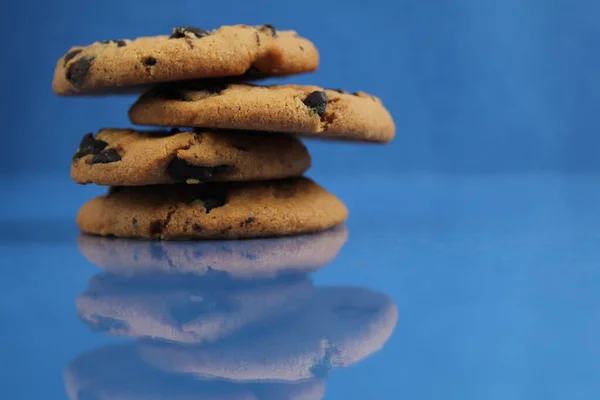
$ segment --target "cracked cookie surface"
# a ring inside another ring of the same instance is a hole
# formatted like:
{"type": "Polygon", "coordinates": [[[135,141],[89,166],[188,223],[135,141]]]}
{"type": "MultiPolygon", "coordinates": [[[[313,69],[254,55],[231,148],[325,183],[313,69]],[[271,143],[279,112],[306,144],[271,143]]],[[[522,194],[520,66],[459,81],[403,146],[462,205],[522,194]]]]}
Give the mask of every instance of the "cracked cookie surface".
{"type": "Polygon", "coordinates": [[[393,119],[380,100],[374,96],[362,92],[350,93],[337,89],[325,89],[315,86],[284,85],[259,86],[248,84],[232,84],[210,85],[198,83],[182,83],[171,85],[164,85],[151,89],[139,98],[129,111],[130,120],[135,124],[148,125],[198,127],[228,129],[243,129],[260,131],[283,132],[337,139],[346,139],[379,142],[390,142],[396,133],[393,119]]]}
{"type": "Polygon", "coordinates": [[[198,185],[155,185],[132,187],[111,187],[107,195],[100,196],[85,203],[78,212],[77,223],[82,232],[103,236],[136,237],[158,239],[224,239],[279,236],[322,231],[346,221],[347,209],[341,201],[308,178],[292,178],[274,181],[213,183],[198,185]]]}
{"type": "Polygon", "coordinates": [[[97,135],[87,134],[82,139],[71,165],[71,177],[77,182],[83,184],[92,183],[100,185],[119,186],[131,186],[176,183],[196,183],[214,181],[241,181],[277,179],[300,176],[310,167],[310,156],[301,141],[290,135],[260,133],[250,134],[234,132],[219,132],[207,131],[181,132],[177,129],[142,132],[129,129],[102,129],[97,135]]]}
{"type": "Polygon", "coordinates": [[[210,32],[191,26],[174,28],[171,35],[100,41],[87,46],[77,46],[70,49],[57,63],[52,85],[55,94],[66,95],[103,93],[164,82],[222,77],[257,78],[273,76],[283,76],[316,71],[319,61],[319,54],[313,43],[291,31],[278,31],[271,25],[254,26],[236,25],[221,27],[210,32]]]}

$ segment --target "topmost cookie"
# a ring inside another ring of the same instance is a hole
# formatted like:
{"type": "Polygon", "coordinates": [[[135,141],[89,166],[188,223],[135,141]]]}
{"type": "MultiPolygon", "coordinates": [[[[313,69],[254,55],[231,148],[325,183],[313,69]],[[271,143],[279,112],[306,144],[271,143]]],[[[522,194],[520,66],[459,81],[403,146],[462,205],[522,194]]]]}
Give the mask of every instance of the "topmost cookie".
{"type": "Polygon", "coordinates": [[[281,76],[314,71],[318,68],[319,54],[313,43],[299,36],[293,31],[278,31],[271,25],[254,26],[236,25],[222,27],[212,31],[188,26],[175,28],[170,36],[141,37],[134,40],[111,40],[94,43],[88,46],[77,46],[72,48],[58,61],[53,81],[53,91],[60,95],[104,93],[131,87],[174,81],[218,77],[258,77],[281,76]]]}

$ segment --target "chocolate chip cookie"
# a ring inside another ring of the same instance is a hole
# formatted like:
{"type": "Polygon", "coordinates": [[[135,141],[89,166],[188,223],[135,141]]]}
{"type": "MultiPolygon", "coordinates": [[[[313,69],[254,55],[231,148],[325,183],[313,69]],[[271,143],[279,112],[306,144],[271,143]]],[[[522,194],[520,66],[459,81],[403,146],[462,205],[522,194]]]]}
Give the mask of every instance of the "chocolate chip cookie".
{"type": "Polygon", "coordinates": [[[166,126],[177,126],[252,130],[294,133],[341,139],[349,139],[378,142],[390,142],[395,134],[395,126],[392,117],[377,97],[362,92],[350,93],[337,89],[325,89],[315,86],[282,85],[260,86],[248,84],[225,84],[213,85],[196,82],[157,86],[142,95],[129,111],[130,120],[136,124],[166,126]]]}
{"type": "Polygon", "coordinates": [[[253,182],[208,183],[201,185],[154,185],[134,187],[111,187],[107,195],[95,198],[83,205],[77,216],[77,224],[83,232],[105,236],[154,238],[163,239],[241,238],[275,236],[321,231],[344,222],[347,216],[347,209],[340,200],[307,178],[293,178],[275,181],[253,182]]]}
{"type": "Polygon", "coordinates": [[[53,83],[53,91],[59,95],[88,94],[108,92],[120,89],[166,82],[221,77],[254,78],[281,76],[314,71],[318,68],[319,54],[313,43],[299,36],[293,31],[278,31],[271,25],[254,26],[236,25],[221,27],[211,31],[189,26],[176,27],[171,34],[152,37],[141,37],[133,40],[121,39],[96,42],[88,46],[76,46],[69,50],[57,63],[53,83]]]}
{"type": "Polygon", "coordinates": [[[84,135],[71,165],[71,176],[77,182],[83,184],[92,183],[100,185],[121,186],[131,186],[175,183],[179,182],[194,183],[214,181],[244,181],[277,179],[300,176],[310,167],[310,157],[304,145],[294,136],[259,133],[249,135],[245,133],[204,131],[182,132],[177,129],[166,131],[140,132],[129,129],[103,129],[95,136],[91,133],[84,135]]]}

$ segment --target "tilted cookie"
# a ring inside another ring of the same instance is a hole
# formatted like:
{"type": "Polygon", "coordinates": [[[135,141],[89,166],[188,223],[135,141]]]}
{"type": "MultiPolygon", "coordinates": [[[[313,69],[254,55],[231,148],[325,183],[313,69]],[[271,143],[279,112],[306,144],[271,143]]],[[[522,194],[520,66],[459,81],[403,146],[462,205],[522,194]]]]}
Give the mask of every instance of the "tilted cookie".
{"type": "Polygon", "coordinates": [[[208,183],[201,185],[156,185],[133,187],[112,187],[107,195],[95,198],[83,205],[77,216],[77,224],[83,232],[107,236],[165,239],[237,238],[250,237],[281,236],[301,233],[322,231],[344,222],[347,216],[347,209],[340,200],[307,178],[292,178],[278,181],[252,182],[208,183]]]}
{"type": "Polygon", "coordinates": [[[71,167],[71,177],[80,184],[94,183],[99,185],[122,186],[131,186],[182,182],[193,183],[212,181],[243,181],[276,179],[299,176],[310,167],[310,157],[302,142],[293,136],[258,133],[251,136],[244,133],[203,131],[189,132],[181,132],[175,128],[169,131],[141,132],[128,129],[102,129],[95,137],[90,133],[84,136],[74,157],[71,167]]]}
{"type": "Polygon", "coordinates": [[[254,26],[234,25],[208,31],[199,28],[186,26],[175,28],[170,36],[141,37],[133,40],[110,40],[94,43],[88,46],[76,46],[69,50],[57,63],[53,83],[53,91],[60,95],[109,92],[116,89],[182,80],[219,77],[254,77],[283,76],[317,70],[319,59],[318,51],[312,42],[299,36],[293,31],[278,31],[271,25],[254,26]]]}
{"type": "Polygon", "coordinates": [[[351,94],[342,90],[323,89],[316,86],[282,85],[260,86],[245,84],[211,84],[195,82],[161,85],[146,92],[130,109],[129,116],[132,123],[144,125],[177,126],[252,130],[294,133],[333,138],[380,142],[390,142],[395,134],[395,126],[392,117],[378,98],[362,92],[351,94]]]}

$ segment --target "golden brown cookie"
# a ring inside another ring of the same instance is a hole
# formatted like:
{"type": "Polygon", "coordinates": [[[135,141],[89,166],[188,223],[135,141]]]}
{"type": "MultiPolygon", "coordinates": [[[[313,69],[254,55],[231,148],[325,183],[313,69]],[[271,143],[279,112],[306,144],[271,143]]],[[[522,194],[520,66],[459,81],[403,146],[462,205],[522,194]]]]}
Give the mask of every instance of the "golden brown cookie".
{"type": "Polygon", "coordinates": [[[321,231],[344,222],[347,216],[347,209],[340,200],[307,178],[292,178],[284,180],[259,182],[211,183],[200,185],[157,185],[133,187],[111,187],[108,194],[95,198],[83,205],[77,216],[77,222],[82,232],[104,236],[113,235],[119,237],[137,237],[159,239],[191,239],[240,238],[278,236],[321,231]]]}
{"type": "Polygon", "coordinates": [[[237,25],[223,27],[209,32],[195,27],[176,27],[170,36],[142,37],[132,40],[111,40],[94,43],[88,46],[76,46],[69,50],[57,63],[53,83],[54,92],[61,95],[104,93],[119,89],[174,81],[220,77],[236,77],[247,78],[289,75],[314,71],[318,68],[319,54],[313,43],[299,36],[293,31],[278,31],[271,25],[254,26],[237,25]]]}
{"type": "Polygon", "coordinates": [[[103,129],[95,137],[90,133],[84,136],[74,157],[71,167],[71,178],[81,184],[94,183],[99,185],[122,186],[130,186],[174,183],[178,182],[197,183],[211,181],[244,181],[277,179],[300,176],[310,167],[310,157],[302,142],[293,136],[258,133],[251,136],[244,133],[203,131],[191,132],[180,132],[176,129],[169,131],[140,132],[129,129],[103,129]]]}
{"type": "Polygon", "coordinates": [[[323,89],[315,86],[282,85],[260,86],[245,84],[228,84],[210,85],[195,82],[159,86],[150,90],[140,97],[128,112],[132,123],[144,125],[177,126],[250,130],[295,133],[322,137],[379,142],[390,142],[395,134],[395,126],[392,117],[378,98],[362,92],[351,94],[341,90],[323,89]]]}
{"type": "Polygon", "coordinates": [[[232,241],[203,241],[199,242],[179,241],[146,241],[99,237],[81,233],[77,241],[80,251],[89,261],[114,274],[125,277],[167,279],[172,276],[183,275],[187,277],[205,277],[216,274],[223,275],[236,280],[252,281],[293,276],[318,270],[333,260],[347,240],[348,233],[344,224],[319,233],[279,238],[232,241]]]}

